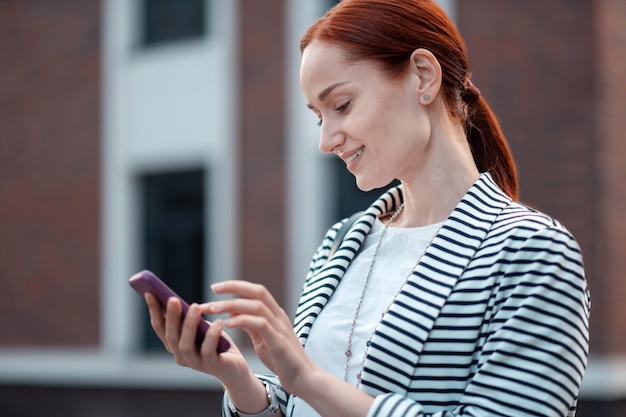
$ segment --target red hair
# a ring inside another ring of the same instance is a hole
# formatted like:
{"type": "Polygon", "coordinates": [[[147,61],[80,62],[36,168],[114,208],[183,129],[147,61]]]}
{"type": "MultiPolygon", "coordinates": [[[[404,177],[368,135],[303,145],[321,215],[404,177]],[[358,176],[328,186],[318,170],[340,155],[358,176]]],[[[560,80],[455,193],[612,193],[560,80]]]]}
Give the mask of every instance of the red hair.
{"type": "Polygon", "coordinates": [[[496,118],[478,89],[470,82],[471,70],[466,46],[456,27],[441,8],[433,0],[343,0],[312,25],[301,39],[300,48],[302,52],[314,39],[342,46],[353,60],[372,60],[378,62],[391,77],[397,77],[406,69],[413,51],[419,48],[427,49],[437,58],[442,69],[442,88],[449,113],[464,123],[467,139],[475,162],[480,172],[489,172],[500,187],[513,199],[518,198],[517,172],[509,146],[496,118]]]}

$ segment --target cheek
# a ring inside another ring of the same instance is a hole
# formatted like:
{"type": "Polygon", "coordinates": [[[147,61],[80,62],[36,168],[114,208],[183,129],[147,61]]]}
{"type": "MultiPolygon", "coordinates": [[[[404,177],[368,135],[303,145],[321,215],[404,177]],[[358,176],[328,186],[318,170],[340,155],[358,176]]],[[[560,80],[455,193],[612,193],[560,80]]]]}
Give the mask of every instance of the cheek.
{"type": "Polygon", "coordinates": [[[396,119],[385,134],[385,143],[383,146],[385,154],[386,160],[390,164],[392,169],[401,171],[414,169],[416,164],[419,165],[423,155],[426,154],[430,136],[430,126],[427,121],[405,116],[406,117],[396,119]]]}
{"type": "Polygon", "coordinates": [[[367,142],[375,142],[370,145],[375,145],[379,140],[381,136],[384,138],[392,125],[390,119],[390,111],[383,106],[375,105],[370,105],[365,108],[363,108],[358,111],[353,112],[350,122],[350,126],[351,132],[354,132],[356,137],[367,142]]]}

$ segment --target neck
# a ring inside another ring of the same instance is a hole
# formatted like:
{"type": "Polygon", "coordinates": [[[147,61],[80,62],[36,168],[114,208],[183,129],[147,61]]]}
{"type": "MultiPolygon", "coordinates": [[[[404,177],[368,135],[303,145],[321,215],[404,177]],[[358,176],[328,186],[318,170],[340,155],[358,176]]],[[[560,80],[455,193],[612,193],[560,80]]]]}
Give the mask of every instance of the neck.
{"type": "Polygon", "coordinates": [[[445,140],[434,144],[424,166],[412,176],[401,180],[403,185],[404,209],[401,214],[394,222],[393,227],[418,227],[445,221],[468,190],[476,182],[480,174],[475,164],[465,137],[463,135],[454,139],[445,140]]]}
{"type": "Polygon", "coordinates": [[[393,227],[418,227],[442,222],[446,220],[472,185],[478,178],[479,175],[477,171],[473,176],[466,176],[462,178],[455,178],[456,183],[447,182],[438,185],[437,181],[416,187],[409,187],[405,184],[403,188],[404,204],[404,209],[401,214],[393,223],[393,227]],[[428,205],[423,203],[428,201],[428,205]]]}

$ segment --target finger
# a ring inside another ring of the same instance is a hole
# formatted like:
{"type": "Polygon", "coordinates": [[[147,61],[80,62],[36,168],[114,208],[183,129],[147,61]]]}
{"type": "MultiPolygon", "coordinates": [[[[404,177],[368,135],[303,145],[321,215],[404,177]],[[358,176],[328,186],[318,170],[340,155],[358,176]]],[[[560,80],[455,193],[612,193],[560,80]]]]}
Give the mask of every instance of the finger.
{"type": "Polygon", "coordinates": [[[247,333],[251,340],[257,353],[260,351],[268,349],[272,343],[282,339],[283,338],[276,334],[273,327],[269,324],[267,320],[262,317],[247,315],[238,315],[238,316],[227,319],[224,322],[225,327],[230,328],[240,328],[247,333]]]}
{"type": "Polygon", "coordinates": [[[180,301],[173,297],[168,300],[165,316],[165,342],[170,351],[174,352],[178,350],[178,345],[180,337],[181,327],[181,321],[182,307],[180,301]]]}
{"type": "Polygon", "coordinates": [[[183,321],[178,346],[180,352],[186,357],[193,360],[197,355],[197,351],[195,339],[198,329],[198,325],[201,319],[202,319],[200,309],[196,303],[190,305],[189,309],[183,321]]]}
{"type": "Polygon", "coordinates": [[[150,323],[157,336],[161,341],[168,352],[172,353],[172,351],[169,347],[167,343],[165,338],[166,326],[166,322],[163,309],[160,303],[156,297],[151,293],[146,293],[144,297],[149,309],[150,323]]]}
{"type": "Polygon", "coordinates": [[[241,280],[230,280],[216,283],[211,286],[212,290],[217,294],[232,294],[238,296],[260,301],[270,309],[274,313],[278,312],[281,308],[281,307],[264,285],[241,280]]]}
{"type": "Polygon", "coordinates": [[[159,302],[155,296],[151,293],[146,293],[144,297],[148,307],[150,317],[150,321],[151,325],[157,334],[160,336],[164,335],[165,329],[165,319],[163,315],[163,311],[161,306],[159,302]]]}
{"type": "Polygon", "coordinates": [[[264,302],[258,300],[244,299],[231,299],[208,303],[205,306],[205,311],[214,314],[228,314],[230,319],[225,322],[226,327],[240,327],[244,320],[254,317],[262,318],[263,330],[259,326],[258,330],[266,331],[271,328],[280,333],[289,333],[293,332],[293,326],[290,318],[282,308],[278,307],[272,311],[264,302]],[[240,321],[232,320],[240,316],[247,316],[240,321]]]}
{"type": "MultiPolygon", "coordinates": [[[[201,352],[203,356],[207,357],[216,355],[219,338],[222,336],[223,326],[223,321],[218,319],[211,323],[211,325],[207,331],[203,342],[201,346],[201,352]]],[[[232,348],[232,342],[231,345],[232,348]]]]}
{"type": "MultiPolygon", "coordinates": [[[[231,343],[231,347],[234,342],[228,334],[224,332],[224,325],[222,320],[216,318],[214,322],[210,322],[210,325],[205,338],[219,336],[224,338],[231,343]],[[218,329],[214,328],[214,324],[219,322],[220,324],[218,329]]],[[[199,304],[200,311],[202,315],[208,315],[213,313],[210,308],[211,302],[206,302],[208,303],[199,304]]],[[[230,316],[235,316],[238,315],[234,313],[230,316]]]]}
{"type": "Polygon", "coordinates": [[[227,314],[232,317],[233,317],[243,314],[268,317],[268,319],[274,315],[270,308],[262,301],[244,298],[238,298],[232,299],[208,303],[206,305],[206,310],[212,314],[227,314]]]}
{"type": "Polygon", "coordinates": [[[253,315],[240,314],[227,319],[224,322],[224,326],[230,328],[241,328],[247,332],[260,333],[267,331],[269,327],[267,320],[261,317],[253,315]]]}

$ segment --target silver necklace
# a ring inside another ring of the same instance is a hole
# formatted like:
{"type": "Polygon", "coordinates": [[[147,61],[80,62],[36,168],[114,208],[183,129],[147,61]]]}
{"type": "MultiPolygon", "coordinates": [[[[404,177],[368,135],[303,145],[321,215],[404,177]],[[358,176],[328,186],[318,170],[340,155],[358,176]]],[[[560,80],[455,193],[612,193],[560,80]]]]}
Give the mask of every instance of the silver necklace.
{"type": "MultiPolygon", "coordinates": [[[[353,337],[356,325],[364,299],[367,288],[372,275],[377,256],[388,229],[390,225],[402,211],[404,207],[404,202],[397,209],[386,223],[382,231],[369,266],[368,271],[363,288],[351,325],[348,337],[347,348],[345,352],[346,360],[344,372],[344,379],[347,383],[348,379],[349,364],[352,354],[352,345],[353,337]]],[[[427,250],[441,229],[441,225],[434,234],[424,250],[413,267],[410,271],[385,311],[382,315],[381,320],[377,324],[366,345],[357,378],[356,386],[359,387],[361,383],[362,373],[364,369],[364,365],[371,345],[371,341],[382,321],[382,320],[389,310],[410,278],[425,254],[427,250]]]]}
{"type": "Polygon", "coordinates": [[[378,241],[371,261],[368,270],[363,287],[351,325],[348,337],[347,347],[345,352],[346,360],[344,374],[344,380],[347,381],[348,377],[349,364],[352,354],[352,344],[355,327],[361,310],[367,288],[372,275],[373,270],[377,257],[379,251],[388,229],[390,225],[402,211],[404,207],[404,203],[402,202],[386,223],[381,233],[381,235],[378,241]]]}

